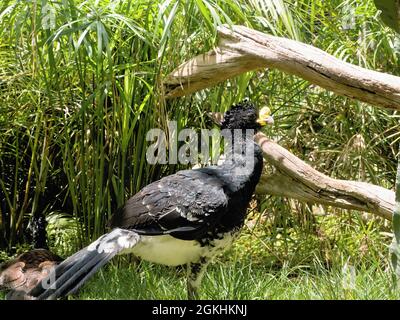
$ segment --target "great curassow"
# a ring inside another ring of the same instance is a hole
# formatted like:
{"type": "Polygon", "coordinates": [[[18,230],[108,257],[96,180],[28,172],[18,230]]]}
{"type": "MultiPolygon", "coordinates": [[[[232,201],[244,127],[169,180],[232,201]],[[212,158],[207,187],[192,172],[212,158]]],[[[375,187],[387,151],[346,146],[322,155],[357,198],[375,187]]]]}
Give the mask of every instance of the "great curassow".
{"type": "Polygon", "coordinates": [[[190,170],[184,170],[163,178],[148,185],[128,200],[123,208],[113,215],[110,225],[114,229],[86,247],[68,258],[55,268],[54,282],[50,288],[45,288],[40,282],[29,294],[40,299],[54,299],[74,293],[100,268],[117,254],[132,253],[147,261],[171,266],[188,265],[187,290],[189,299],[197,298],[197,291],[206,267],[212,258],[229,246],[238,234],[245,220],[248,205],[260,177],[263,164],[262,150],[253,140],[253,134],[263,126],[274,122],[267,107],[258,111],[252,102],[245,100],[233,106],[224,115],[221,127],[232,133],[231,147],[223,164],[190,170]]]}

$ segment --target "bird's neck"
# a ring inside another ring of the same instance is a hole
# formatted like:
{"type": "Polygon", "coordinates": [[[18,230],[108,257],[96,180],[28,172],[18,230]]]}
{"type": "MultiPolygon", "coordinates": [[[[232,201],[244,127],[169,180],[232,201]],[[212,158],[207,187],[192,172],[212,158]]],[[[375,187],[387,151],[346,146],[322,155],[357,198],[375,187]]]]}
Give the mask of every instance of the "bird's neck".
{"type": "Polygon", "coordinates": [[[244,134],[239,137],[235,136],[235,139],[232,139],[232,144],[228,153],[225,161],[223,164],[223,168],[229,181],[233,193],[244,196],[250,199],[261,176],[263,161],[262,151],[258,144],[255,143],[253,139],[253,134],[244,134]]]}

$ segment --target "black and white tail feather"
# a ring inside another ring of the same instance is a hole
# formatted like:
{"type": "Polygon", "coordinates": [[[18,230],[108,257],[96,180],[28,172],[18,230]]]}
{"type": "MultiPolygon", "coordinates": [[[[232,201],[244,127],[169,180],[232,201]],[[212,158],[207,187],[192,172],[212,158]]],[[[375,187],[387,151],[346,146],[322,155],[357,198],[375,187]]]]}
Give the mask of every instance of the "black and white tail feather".
{"type": "Polygon", "coordinates": [[[74,293],[92,276],[103,266],[116,255],[121,252],[134,247],[140,241],[140,236],[135,232],[123,229],[117,228],[102,236],[94,242],[76,253],[64,261],[51,272],[48,277],[43,280],[40,285],[36,286],[29,294],[39,300],[51,300],[74,293]]]}

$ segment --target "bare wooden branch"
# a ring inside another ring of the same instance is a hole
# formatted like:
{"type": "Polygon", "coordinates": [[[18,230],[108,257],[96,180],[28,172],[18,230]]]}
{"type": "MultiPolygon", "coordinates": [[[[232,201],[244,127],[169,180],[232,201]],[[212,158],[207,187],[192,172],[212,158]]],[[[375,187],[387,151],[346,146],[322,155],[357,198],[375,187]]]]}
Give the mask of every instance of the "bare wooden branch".
{"type": "Polygon", "coordinates": [[[311,203],[318,203],[346,209],[351,209],[374,213],[386,219],[391,220],[395,202],[395,196],[394,192],[378,186],[369,183],[352,181],[333,179],[321,173],[313,168],[281,146],[267,138],[263,133],[256,134],[256,140],[260,145],[264,153],[264,158],[277,170],[271,175],[262,177],[256,191],[259,194],[265,194],[288,197],[311,203]]]}
{"type": "MultiPolygon", "coordinates": [[[[263,175],[261,178],[256,190],[256,194],[265,194],[293,198],[303,202],[323,204],[341,208],[369,212],[376,214],[388,220],[392,220],[392,215],[395,203],[395,193],[382,187],[374,185],[369,183],[335,179],[329,177],[316,170],[275,142],[269,139],[263,133],[258,133],[255,137],[256,142],[261,146],[265,159],[274,169],[274,173],[270,175],[263,175]]],[[[209,115],[214,122],[218,124],[222,121],[223,117],[222,113],[215,112],[209,115]]]]}
{"type": "MultiPolygon", "coordinates": [[[[386,108],[400,110],[400,77],[390,75],[366,69],[341,61],[319,49],[296,41],[267,35],[241,26],[234,26],[232,30],[226,27],[218,28],[219,42],[218,47],[183,64],[170,74],[164,82],[168,97],[179,97],[206,88],[247,71],[263,67],[276,68],[290,74],[296,75],[336,93],[386,108]]],[[[395,202],[395,192],[369,183],[334,179],[319,172],[259,132],[256,136],[256,141],[261,145],[266,161],[276,169],[272,175],[262,177],[256,191],[257,193],[288,197],[311,203],[318,203],[331,206],[374,213],[391,221],[395,202]]],[[[220,121],[222,119],[213,113],[212,118],[220,121]]]]}
{"type": "Polygon", "coordinates": [[[235,26],[231,29],[225,26],[218,27],[219,41],[218,46],[213,50],[205,54],[200,55],[181,65],[166,78],[164,82],[167,97],[178,97],[212,86],[220,82],[248,71],[260,68],[275,68],[300,77],[338,94],[386,108],[400,110],[400,77],[395,76],[363,68],[344,62],[317,48],[294,40],[272,36],[241,26],[235,26]]]}

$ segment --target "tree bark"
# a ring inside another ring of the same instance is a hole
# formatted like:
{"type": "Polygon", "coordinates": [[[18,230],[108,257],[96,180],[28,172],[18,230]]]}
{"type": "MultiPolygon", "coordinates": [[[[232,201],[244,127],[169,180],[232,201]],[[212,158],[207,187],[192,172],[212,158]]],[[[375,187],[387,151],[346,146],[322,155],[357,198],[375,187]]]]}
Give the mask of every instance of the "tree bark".
{"type": "Polygon", "coordinates": [[[272,36],[241,26],[235,26],[231,28],[221,25],[218,29],[219,41],[217,47],[205,54],[200,55],[181,65],[164,80],[167,98],[179,97],[214,85],[220,82],[248,71],[260,68],[275,68],[290,74],[293,74],[338,94],[359,100],[373,105],[391,109],[400,110],[400,77],[395,76],[363,68],[344,62],[317,48],[294,40],[272,36]]]}
{"type": "Polygon", "coordinates": [[[264,134],[258,133],[255,138],[263,150],[265,160],[275,168],[275,172],[269,176],[263,175],[257,187],[256,193],[294,198],[300,201],[312,203],[318,203],[346,209],[350,209],[368,212],[378,215],[386,219],[391,220],[393,211],[395,204],[395,196],[394,192],[378,186],[369,183],[352,181],[334,179],[327,176],[316,170],[281,146],[267,138],[264,134]]]}

